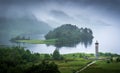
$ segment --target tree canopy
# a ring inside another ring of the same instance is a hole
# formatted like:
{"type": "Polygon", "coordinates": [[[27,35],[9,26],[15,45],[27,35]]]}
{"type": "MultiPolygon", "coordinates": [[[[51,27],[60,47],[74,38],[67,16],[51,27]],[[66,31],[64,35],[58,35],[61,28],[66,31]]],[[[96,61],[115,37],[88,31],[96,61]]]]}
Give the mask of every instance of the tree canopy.
{"type": "Polygon", "coordinates": [[[53,56],[52,56],[54,60],[61,60],[62,58],[62,56],[60,54],[58,49],[55,49],[54,53],[53,51],[53,56]]]}
{"type": "Polygon", "coordinates": [[[53,62],[42,61],[42,63],[38,65],[34,65],[26,70],[26,73],[60,73],[59,69],[58,71],[58,66],[53,62]]]}
{"type": "Polygon", "coordinates": [[[0,73],[60,73],[58,69],[58,67],[54,62],[50,62],[42,61],[41,57],[39,53],[32,53],[28,50],[26,50],[22,47],[6,47],[8,46],[2,47],[0,45],[0,73]]]}
{"type": "Polygon", "coordinates": [[[93,35],[93,33],[91,29],[89,28],[79,28],[75,25],[67,24],[64,25],[63,25],[54,29],[54,30],[47,32],[49,33],[45,35],[45,38],[48,39],[57,39],[55,46],[59,47],[66,46],[74,46],[80,42],[84,44],[86,47],[87,45],[92,43],[93,35]]]}

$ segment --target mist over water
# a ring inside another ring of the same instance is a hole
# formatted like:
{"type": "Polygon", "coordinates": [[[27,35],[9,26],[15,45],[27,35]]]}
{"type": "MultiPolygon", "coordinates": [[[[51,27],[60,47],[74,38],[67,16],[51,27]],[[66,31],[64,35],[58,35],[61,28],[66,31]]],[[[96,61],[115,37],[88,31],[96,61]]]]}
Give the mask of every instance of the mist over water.
{"type": "MultiPolygon", "coordinates": [[[[119,49],[120,46],[117,44],[120,43],[118,40],[119,39],[119,33],[118,35],[119,31],[118,31],[119,29],[117,27],[109,26],[108,27],[93,29],[94,38],[92,44],[90,45],[86,48],[83,44],[81,45],[80,43],[74,47],[64,47],[58,48],[61,50],[59,50],[61,54],[74,53],[82,53],[80,52],[85,53],[95,53],[95,45],[96,39],[99,43],[99,52],[105,52],[103,53],[107,52],[120,54],[119,49]],[[118,36],[116,36],[117,34],[118,36]]],[[[53,52],[56,48],[57,47],[50,45],[52,46],[48,46],[44,44],[38,44],[34,45],[36,44],[32,45],[33,44],[29,45],[30,46],[25,49],[29,49],[33,52],[44,53],[53,53],[53,52]]]]}

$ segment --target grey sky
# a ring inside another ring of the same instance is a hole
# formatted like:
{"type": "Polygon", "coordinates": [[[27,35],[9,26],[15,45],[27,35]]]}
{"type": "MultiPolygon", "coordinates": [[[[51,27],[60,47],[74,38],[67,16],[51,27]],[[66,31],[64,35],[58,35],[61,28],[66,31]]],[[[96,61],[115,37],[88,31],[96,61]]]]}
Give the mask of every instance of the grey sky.
{"type": "Polygon", "coordinates": [[[92,24],[96,25],[96,22],[104,23],[105,24],[97,24],[100,25],[110,25],[114,24],[115,25],[119,25],[120,11],[120,0],[0,0],[0,16],[12,16],[17,15],[19,16],[30,13],[31,15],[31,13],[37,17],[39,19],[37,20],[42,20],[46,22],[50,23],[54,25],[56,24],[57,25],[56,23],[61,24],[68,23],[67,21],[74,20],[69,23],[75,24],[84,24],[86,27],[86,24],[92,24]],[[56,11],[60,16],[60,12],[62,16],[58,18],[55,12],[56,11]],[[66,18],[67,16],[68,18],[68,20],[65,19],[65,21],[60,19],[66,18]],[[63,13],[65,15],[62,15],[63,13]],[[93,22],[94,20],[95,22],[93,22]]]}
{"type": "Polygon", "coordinates": [[[70,23],[78,26],[79,27],[87,27],[92,28],[94,33],[95,39],[96,40],[100,41],[101,45],[101,48],[108,48],[115,52],[119,53],[119,49],[118,48],[120,47],[119,42],[120,44],[119,39],[120,35],[117,33],[119,33],[119,29],[120,25],[119,26],[120,20],[120,0],[0,0],[0,17],[1,19],[5,17],[9,18],[13,18],[20,17],[27,15],[34,15],[37,19],[38,20],[43,21],[47,23],[53,27],[56,27],[66,23],[70,23]],[[114,49],[116,50],[113,50],[114,49]]]}

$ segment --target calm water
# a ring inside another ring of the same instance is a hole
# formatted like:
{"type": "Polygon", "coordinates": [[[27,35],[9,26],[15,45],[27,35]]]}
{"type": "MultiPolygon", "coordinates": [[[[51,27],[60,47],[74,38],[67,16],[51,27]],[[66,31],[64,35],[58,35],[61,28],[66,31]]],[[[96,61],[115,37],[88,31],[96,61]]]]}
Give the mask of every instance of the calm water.
{"type": "MultiPolygon", "coordinates": [[[[102,52],[107,52],[116,53],[120,54],[119,49],[120,45],[118,44],[120,43],[118,39],[119,39],[119,34],[118,34],[119,32],[117,28],[118,27],[113,27],[109,26],[109,27],[100,28],[96,29],[93,29],[95,39],[94,37],[92,45],[87,47],[86,49],[84,46],[84,45],[79,44],[75,47],[64,47],[60,48],[60,52],[61,54],[74,53],[78,53],[82,52],[87,53],[94,53],[95,51],[95,47],[94,43],[95,43],[97,39],[100,44],[99,45],[99,51],[102,52]]],[[[51,45],[52,46],[48,46],[45,44],[28,44],[26,48],[27,49],[31,50],[32,52],[45,53],[53,53],[53,51],[57,48],[55,47],[51,45]]],[[[34,35],[38,38],[36,39],[44,39],[44,35],[34,35]]]]}

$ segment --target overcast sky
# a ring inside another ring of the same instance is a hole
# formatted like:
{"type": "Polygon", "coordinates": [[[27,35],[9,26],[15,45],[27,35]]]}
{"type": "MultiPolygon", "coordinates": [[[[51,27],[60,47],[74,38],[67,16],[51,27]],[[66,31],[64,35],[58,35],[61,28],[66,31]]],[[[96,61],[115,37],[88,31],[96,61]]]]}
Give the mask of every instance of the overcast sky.
{"type": "Polygon", "coordinates": [[[112,48],[117,49],[113,51],[117,52],[120,51],[118,48],[120,47],[119,44],[120,43],[119,40],[120,35],[119,33],[120,29],[119,31],[120,24],[119,26],[120,20],[120,0],[0,0],[0,17],[1,19],[5,17],[9,18],[13,18],[20,17],[27,15],[34,15],[37,19],[38,20],[43,21],[47,23],[53,27],[53,28],[59,26],[63,24],[73,24],[78,26],[79,27],[88,27],[92,29],[93,29],[94,34],[95,38],[95,40],[97,40],[101,42],[101,45],[106,45],[100,48],[109,48],[113,50],[114,49],[112,48]]]}
{"type": "Polygon", "coordinates": [[[46,21],[44,22],[50,23],[50,25],[54,27],[61,24],[67,23],[71,23],[83,26],[96,26],[97,24],[103,26],[116,25],[118,26],[120,22],[119,20],[120,18],[120,0],[0,0],[0,16],[4,16],[5,15],[10,16],[14,16],[18,15],[18,16],[26,14],[31,14],[35,15],[38,19],[39,20],[46,21]]]}

